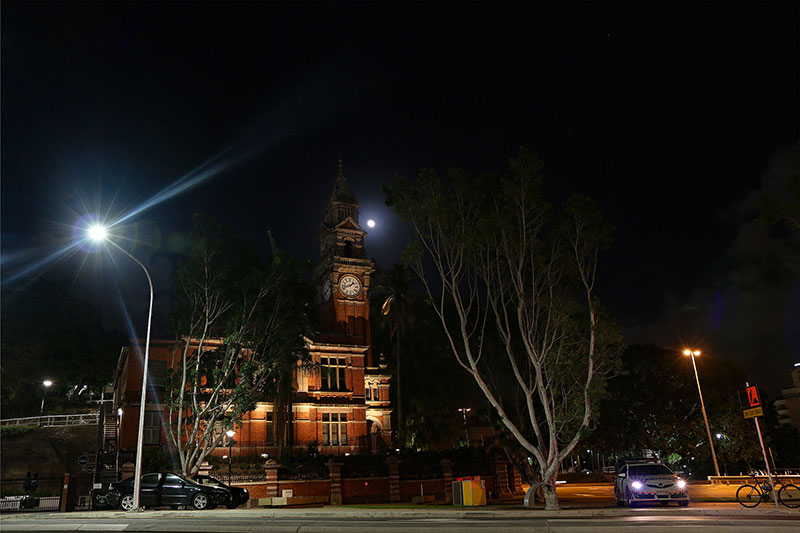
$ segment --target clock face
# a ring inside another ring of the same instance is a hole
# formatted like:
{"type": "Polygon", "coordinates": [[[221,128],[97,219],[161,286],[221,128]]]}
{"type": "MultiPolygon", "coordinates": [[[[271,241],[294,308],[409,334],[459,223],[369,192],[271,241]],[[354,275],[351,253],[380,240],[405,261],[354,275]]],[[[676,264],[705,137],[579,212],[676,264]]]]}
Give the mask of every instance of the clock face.
{"type": "Polygon", "coordinates": [[[323,284],[322,291],[323,298],[326,302],[330,299],[332,287],[331,285],[331,281],[327,278],[323,284]]]}
{"type": "Polygon", "coordinates": [[[348,297],[353,297],[359,294],[361,288],[361,284],[358,278],[352,275],[345,275],[340,278],[339,285],[340,290],[342,294],[348,297]]]}

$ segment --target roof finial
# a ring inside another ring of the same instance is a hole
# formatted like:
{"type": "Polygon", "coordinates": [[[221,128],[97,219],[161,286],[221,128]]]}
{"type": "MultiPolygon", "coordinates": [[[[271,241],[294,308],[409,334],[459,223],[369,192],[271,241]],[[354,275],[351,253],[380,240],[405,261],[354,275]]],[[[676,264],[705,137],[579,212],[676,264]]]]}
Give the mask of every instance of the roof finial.
{"type": "Polygon", "coordinates": [[[341,155],[339,156],[338,165],[338,169],[337,178],[344,178],[343,169],[343,165],[341,155]]]}

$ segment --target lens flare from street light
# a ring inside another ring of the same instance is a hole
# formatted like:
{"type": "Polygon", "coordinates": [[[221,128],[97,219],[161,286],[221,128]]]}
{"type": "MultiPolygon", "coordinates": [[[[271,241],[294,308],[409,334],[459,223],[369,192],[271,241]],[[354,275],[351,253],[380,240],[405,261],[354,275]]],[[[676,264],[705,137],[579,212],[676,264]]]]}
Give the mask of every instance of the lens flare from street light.
{"type": "Polygon", "coordinates": [[[227,430],[229,431],[226,431],[226,435],[230,438],[231,438],[235,435],[235,431],[231,430],[227,430]]]}
{"type": "Polygon", "coordinates": [[[684,349],[683,351],[683,355],[688,356],[692,355],[697,356],[701,355],[702,352],[700,350],[684,349]]]}
{"type": "Polygon", "coordinates": [[[100,242],[106,239],[108,233],[106,227],[102,225],[98,224],[93,224],[88,228],[87,232],[90,239],[95,242],[100,242]]]}
{"type": "Polygon", "coordinates": [[[42,382],[45,387],[49,387],[51,386],[53,382],[49,380],[46,380],[42,382]]]}

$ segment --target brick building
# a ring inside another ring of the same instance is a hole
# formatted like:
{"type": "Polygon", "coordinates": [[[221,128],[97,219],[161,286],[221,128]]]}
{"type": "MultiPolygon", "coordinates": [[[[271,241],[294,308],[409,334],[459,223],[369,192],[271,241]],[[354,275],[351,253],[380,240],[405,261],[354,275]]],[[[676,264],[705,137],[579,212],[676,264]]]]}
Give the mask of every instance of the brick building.
{"type": "MultiPolygon", "coordinates": [[[[366,257],[364,244],[366,232],[359,224],[359,205],[344,176],[340,160],[333,192],[324,212],[319,234],[321,261],[314,271],[314,281],[319,299],[320,331],[306,342],[315,368],[305,369],[298,366],[295,377],[296,386],[288,427],[287,443],[298,450],[315,444],[321,454],[333,454],[377,452],[391,444],[391,407],[389,399],[389,377],[385,365],[373,355],[371,340],[368,296],[375,264],[366,257]]],[[[114,377],[115,410],[118,414],[118,450],[124,454],[135,452],[139,416],[144,340],[135,340],[121,351],[114,377]]],[[[146,406],[144,444],[153,447],[164,445],[167,439],[162,423],[161,397],[168,368],[174,362],[175,341],[153,340],[150,345],[149,365],[149,389],[146,406]]],[[[276,452],[273,403],[259,402],[256,409],[247,414],[241,426],[237,428],[232,453],[237,456],[276,452]]],[[[227,448],[216,450],[217,454],[227,453],[227,448]]]]}

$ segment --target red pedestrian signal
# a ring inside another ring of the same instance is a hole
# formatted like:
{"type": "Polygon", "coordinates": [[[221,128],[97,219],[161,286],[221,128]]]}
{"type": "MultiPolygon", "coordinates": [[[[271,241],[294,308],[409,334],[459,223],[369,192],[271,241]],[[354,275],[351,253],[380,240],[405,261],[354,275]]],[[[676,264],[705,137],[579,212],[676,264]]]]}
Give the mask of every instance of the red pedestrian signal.
{"type": "Polygon", "coordinates": [[[756,386],[748,386],[746,389],[748,402],[751,408],[757,407],[761,406],[760,398],[756,386]]]}

